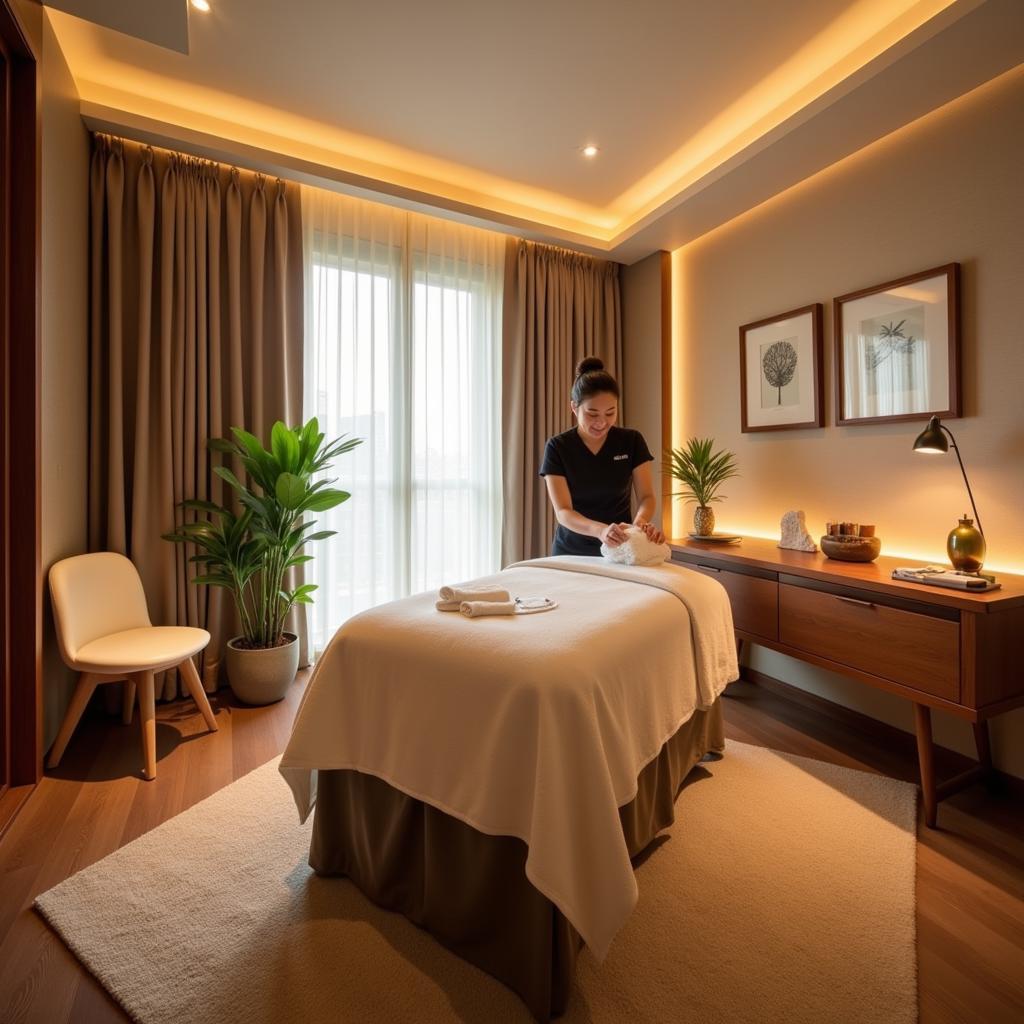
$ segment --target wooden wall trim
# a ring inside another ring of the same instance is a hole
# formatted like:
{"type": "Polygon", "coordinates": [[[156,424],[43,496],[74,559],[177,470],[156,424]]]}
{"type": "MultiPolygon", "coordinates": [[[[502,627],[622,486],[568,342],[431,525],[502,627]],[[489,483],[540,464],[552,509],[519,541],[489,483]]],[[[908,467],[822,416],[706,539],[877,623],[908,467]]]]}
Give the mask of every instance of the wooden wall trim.
{"type": "MultiPolygon", "coordinates": [[[[672,446],[672,403],[673,381],[672,338],[672,258],[670,252],[660,251],[661,360],[661,449],[663,459],[672,446]]],[[[667,538],[672,535],[672,477],[662,472],[662,508],[661,527],[667,538]]]]}
{"type": "Polygon", "coordinates": [[[9,66],[7,118],[8,152],[18,156],[7,164],[6,215],[3,219],[4,246],[9,257],[6,263],[7,322],[4,338],[6,372],[3,408],[4,480],[4,629],[8,652],[6,662],[10,702],[10,784],[15,787],[38,782],[42,767],[42,622],[40,420],[41,146],[41,88],[35,52],[10,0],[0,0],[0,34],[9,66]]]}

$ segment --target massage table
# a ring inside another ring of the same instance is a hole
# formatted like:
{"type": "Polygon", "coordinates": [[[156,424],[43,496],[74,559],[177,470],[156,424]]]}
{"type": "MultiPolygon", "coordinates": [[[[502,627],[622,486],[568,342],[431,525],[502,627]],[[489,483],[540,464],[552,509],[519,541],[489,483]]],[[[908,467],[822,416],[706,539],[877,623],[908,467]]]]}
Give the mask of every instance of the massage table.
{"type": "Polygon", "coordinates": [[[578,952],[585,942],[600,962],[638,900],[632,861],[674,817],[673,803],[685,776],[707,753],[724,749],[719,695],[738,672],[730,606],[723,587],[712,578],[671,563],[653,567],[617,566],[600,559],[566,556],[522,562],[472,584],[503,587],[518,597],[549,597],[558,607],[539,614],[469,618],[435,609],[436,594],[421,594],[364,612],[343,624],[316,665],[280,764],[303,821],[315,810],[309,862],[318,874],[347,876],[375,903],[399,911],[454,951],[513,988],[540,1022],[565,1011],[578,952]]]}

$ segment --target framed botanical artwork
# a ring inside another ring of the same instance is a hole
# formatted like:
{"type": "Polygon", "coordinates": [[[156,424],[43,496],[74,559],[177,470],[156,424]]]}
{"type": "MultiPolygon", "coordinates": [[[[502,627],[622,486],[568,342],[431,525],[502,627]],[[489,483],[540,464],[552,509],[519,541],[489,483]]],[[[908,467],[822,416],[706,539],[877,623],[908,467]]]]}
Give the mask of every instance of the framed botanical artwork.
{"type": "Polygon", "coordinates": [[[817,303],[739,327],[742,432],[751,432],[820,427],[824,425],[822,376],[823,372],[822,349],[823,305],[817,303]]]}
{"type": "Polygon", "coordinates": [[[927,419],[934,414],[944,418],[961,416],[959,311],[959,264],[953,263],[838,297],[834,301],[834,348],[836,423],[841,425],[927,419]]]}

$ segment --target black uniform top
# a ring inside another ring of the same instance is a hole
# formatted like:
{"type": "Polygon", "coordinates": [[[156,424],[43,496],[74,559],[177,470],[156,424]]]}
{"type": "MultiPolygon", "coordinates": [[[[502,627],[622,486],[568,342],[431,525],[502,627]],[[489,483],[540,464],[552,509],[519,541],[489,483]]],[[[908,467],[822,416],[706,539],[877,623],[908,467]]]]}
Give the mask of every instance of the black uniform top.
{"type": "MultiPolygon", "coordinates": [[[[654,459],[643,437],[637,430],[612,426],[601,448],[595,455],[588,449],[575,427],[550,438],[547,442],[539,474],[562,476],[566,478],[574,510],[592,520],[605,523],[630,522],[632,472],[638,466],[654,459]]],[[[600,539],[573,532],[559,524],[556,530],[552,548],[552,555],[600,555],[600,539]]]]}

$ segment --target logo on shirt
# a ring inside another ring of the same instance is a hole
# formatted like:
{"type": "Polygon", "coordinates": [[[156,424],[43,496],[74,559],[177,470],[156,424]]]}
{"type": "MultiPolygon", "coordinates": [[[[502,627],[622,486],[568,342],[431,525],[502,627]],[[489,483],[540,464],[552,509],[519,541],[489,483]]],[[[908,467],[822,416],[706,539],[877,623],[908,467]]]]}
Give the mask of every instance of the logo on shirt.
{"type": "Polygon", "coordinates": [[[613,461],[623,460],[629,458],[629,454],[621,454],[613,456],[613,461]]]}

